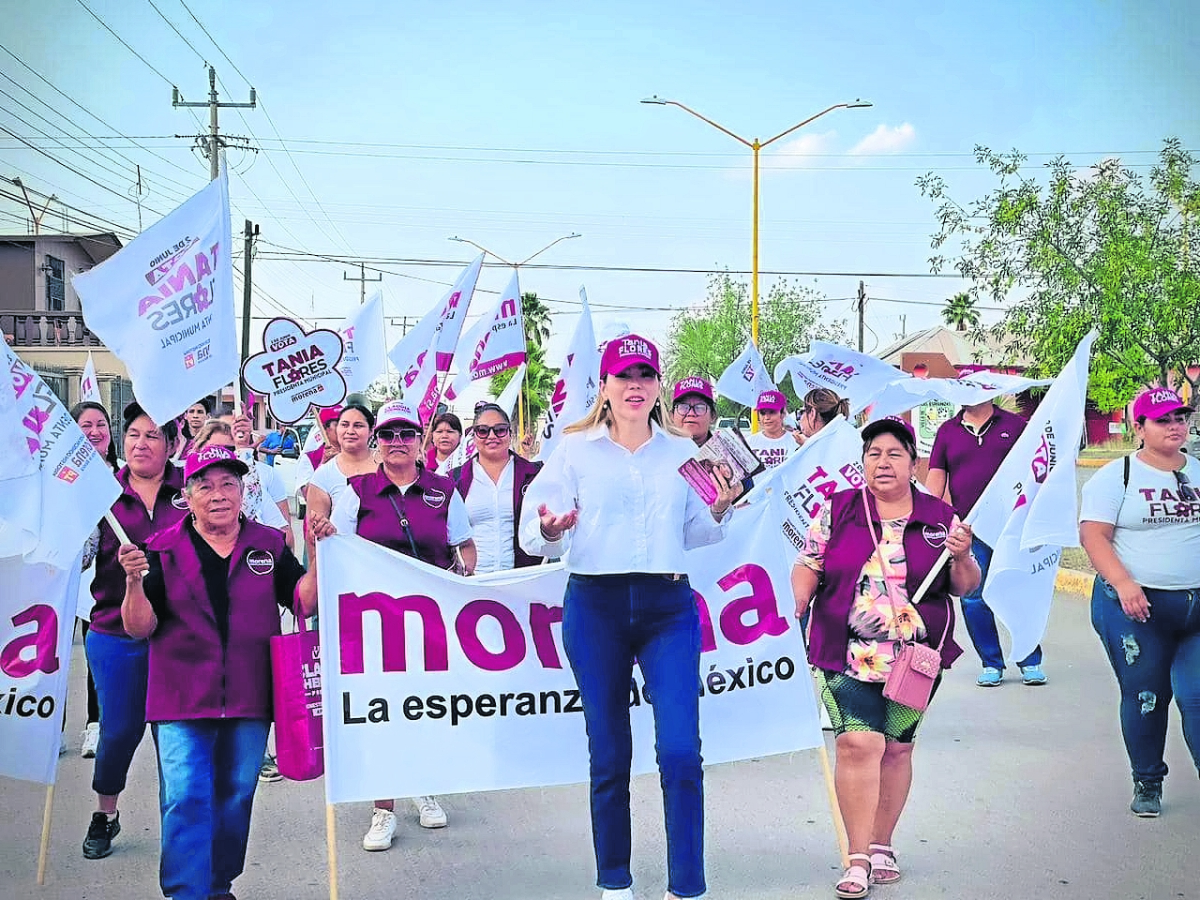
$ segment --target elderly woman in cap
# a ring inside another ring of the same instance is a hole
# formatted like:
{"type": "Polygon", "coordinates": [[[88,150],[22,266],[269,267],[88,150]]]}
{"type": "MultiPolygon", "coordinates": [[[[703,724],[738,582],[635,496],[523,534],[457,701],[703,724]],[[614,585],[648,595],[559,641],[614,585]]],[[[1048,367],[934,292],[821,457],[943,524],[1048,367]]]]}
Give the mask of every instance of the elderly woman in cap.
{"type": "Polygon", "coordinates": [[[747,437],[747,442],[766,468],[770,469],[782,464],[799,445],[797,437],[787,431],[784,424],[787,413],[787,400],[783,393],[777,390],[766,390],[759,395],[756,404],[760,430],[747,437]]]}
{"type": "Polygon", "coordinates": [[[703,845],[703,781],[699,734],[699,675],[700,629],[696,603],[686,575],[685,549],[712,544],[724,538],[726,517],[737,489],[719,474],[712,476],[717,497],[710,509],[677,471],[695,453],[695,445],[670,425],[663,412],[658,349],[648,340],[632,333],[609,341],[601,357],[599,397],[586,417],[564,429],[563,437],[529,490],[521,517],[520,544],[530,554],[565,558],[569,579],[564,600],[563,643],[580,690],[589,744],[591,817],[599,887],[604,900],[632,900],[631,833],[629,786],[632,744],[628,697],[633,662],[636,658],[651,696],[666,821],[668,898],[700,897],[706,890],[703,845]]]}
{"type": "Polygon", "coordinates": [[[512,451],[512,428],[509,414],[496,404],[485,403],[476,407],[472,430],[476,452],[473,458],[450,472],[450,477],[465,502],[477,552],[477,572],[486,573],[541,564],[543,558],[524,553],[517,540],[517,527],[527,489],[543,466],[542,462],[533,462],[512,451]]]}
{"type": "Polygon", "coordinates": [[[311,615],[316,607],[315,569],[306,574],[277,531],[242,517],[242,478],[248,470],[229,447],[213,443],[185,460],[185,494],[191,515],[150,538],[144,551],[129,543],[118,551],[126,579],[121,615],[127,633],[149,643],[148,685],[145,710],[156,744],[160,782],[161,832],[160,884],[164,894],[177,900],[231,898],[231,883],[243,871],[253,798],[272,714],[269,638],[280,633],[278,607],[292,608],[297,615],[311,615]]]}
{"type": "Polygon", "coordinates": [[[1084,485],[1080,517],[1080,540],[1097,572],[1091,600],[1091,622],[1102,641],[1120,689],[1120,722],[1135,785],[1131,810],[1138,817],[1157,817],[1161,810],[1162,784],[1168,770],[1164,757],[1170,703],[1173,695],[1180,711],[1184,736],[1195,766],[1200,769],[1200,541],[1200,462],[1182,452],[1193,410],[1168,388],[1152,388],[1139,396],[1133,404],[1134,428],[1143,445],[1135,454],[1106,464],[1084,485]]]}
{"type": "Polygon", "coordinates": [[[881,419],[862,429],[865,488],[835,493],[807,534],[791,576],[798,620],[812,603],[809,661],[816,668],[821,696],[836,734],[836,791],[849,842],[850,862],[834,889],[839,898],[865,898],[872,884],[893,883],[902,877],[891,841],[911,786],[913,741],[923,712],[884,697],[883,688],[902,642],[914,642],[938,648],[944,670],[962,653],[952,638],[954,621],[951,594],[960,595],[976,587],[981,573],[971,553],[971,531],[944,502],[916,489],[913,482],[917,452],[913,430],[901,420],[881,419]],[[937,572],[925,596],[913,596],[927,576],[937,572]]]}
{"type": "MultiPolygon", "coordinates": [[[[467,575],[473,574],[478,560],[467,510],[451,479],[431,472],[421,460],[421,426],[418,412],[403,401],[393,400],[381,407],[374,433],[383,460],[376,470],[349,478],[347,487],[338,498],[330,520],[336,533],[353,534],[440,568],[455,570],[467,575]]],[[[389,850],[397,828],[393,799],[375,800],[371,826],[363,840],[363,849],[371,851],[389,850]]],[[[435,797],[425,796],[413,798],[423,828],[441,828],[447,825],[447,816],[435,797]]],[[[324,520],[316,518],[309,520],[319,524],[324,520]]]]}
{"type": "MultiPolygon", "coordinates": [[[[93,813],[82,848],[85,859],[100,859],[112,854],[112,842],[121,829],[117,807],[120,793],[124,790],[132,758],[145,733],[147,643],[127,633],[121,622],[121,605],[125,591],[125,573],[118,558],[120,542],[107,521],[101,521],[91,590],[94,601],[85,647],[99,702],[100,726],[92,783],[97,799],[97,810],[93,813]]],[[[174,420],[158,426],[137,403],[131,403],[123,412],[123,454],[127,462],[116,474],[122,490],[110,511],[132,541],[142,545],[157,532],[173,525],[187,514],[187,502],[182,493],[183,473],[169,461],[178,435],[174,420]]]]}

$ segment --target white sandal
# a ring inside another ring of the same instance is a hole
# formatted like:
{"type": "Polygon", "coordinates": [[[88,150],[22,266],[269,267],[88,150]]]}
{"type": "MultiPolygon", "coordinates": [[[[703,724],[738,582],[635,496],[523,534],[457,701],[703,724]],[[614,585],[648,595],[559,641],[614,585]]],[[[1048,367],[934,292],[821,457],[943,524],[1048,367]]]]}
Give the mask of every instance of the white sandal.
{"type": "Polygon", "coordinates": [[[867,896],[869,892],[871,875],[871,856],[859,853],[847,856],[850,863],[835,886],[835,895],[842,900],[858,900],[867,896]],[[856,886],[857,890],[843,890],[840,886],[844,884],[851,884],[856,886]],[[865,861],[865,865],[855,862],[855,860],[865,861]]]}
{"type": "Polygon", "coordinates": [[[901,878],[901,872],[897,864],[897,857],[892,846],[875,843],[869,844],[871,867],[871,883],[884,885],[898,882],[901,878]]]}

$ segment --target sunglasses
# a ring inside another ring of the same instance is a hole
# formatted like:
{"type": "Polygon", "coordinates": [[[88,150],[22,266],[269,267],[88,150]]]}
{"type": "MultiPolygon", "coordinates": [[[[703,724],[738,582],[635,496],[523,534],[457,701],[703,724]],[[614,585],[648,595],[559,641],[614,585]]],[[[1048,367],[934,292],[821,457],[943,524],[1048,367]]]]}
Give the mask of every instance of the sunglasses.
{"type": "Polygon", "coordinates": [[[390,428],[383,428],[376,431],[376,436],[379,441],[386,443],[400,442],[401,443],[413,443],[420,437],[420,433],[417,429],[407,428],[396,429],[390,428]]]}
{"type": "Polygon", "coordinates": [[[1191,485],[1191,481],[1183,470],[1178,470],[1173,473],[1178,487],[1180,499],[1189,502],[1196,502],[1200,500],[1195,489],[1191,485]]]}
{"type": "Polygon", "coordinates": [[[507,425],[496,425],[492,426],[484,425],[477,425],[472,428],[475,437],[486,439],[492,434],[501,439],[509,437],[511,433],[511,427],[507,425]]]}
{"type": "Polygon", "coordinates": [[[690,413],[698,416],[703,414],[708,411],[709,406],[705,401],[691,403],[687,402],[678,402],[673,405],[673,410],[675,414],[684,415],[690,413]]]}

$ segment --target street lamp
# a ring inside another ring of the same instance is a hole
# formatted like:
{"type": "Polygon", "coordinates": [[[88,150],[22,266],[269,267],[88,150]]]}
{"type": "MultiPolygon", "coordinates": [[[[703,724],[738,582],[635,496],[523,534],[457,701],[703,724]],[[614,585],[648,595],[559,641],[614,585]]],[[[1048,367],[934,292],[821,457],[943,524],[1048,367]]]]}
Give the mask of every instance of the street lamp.
{"type": "MultiPolygon", "coordinates": [[[[562,241],[582,237],[580,233],[572,233],[558,237],[520,262],[514,263],[473,241],[457,236],[451,236],[448,240],[465,243],[488,255],[492,256],[504,264],[512,267],[517,270],[524,265],[562,241]]],[[[526,419],[524,402],[519,399],[518,408],[518,424],[520,439],[524,440],[526,419]]],[[[523,339],[527,341],[527,337],[524,333],[524,316],[522,316],[523,339]]],[[[523,386],[520,393],[522,399],[525,395],[525,391],[523,386]]]]}
{"type": "Polygon", "coordinates": [[[758,284],[759,268],[758,260],[759,242],[759,157],[762,148],[790,134],[826,114],[841,108],[861,108],[872,107],[872,103],[857,99],[852,102],[835,104],[764,141],[758,139],[748,140],[679,102],[653,96],[639,102],[646,104],[677,107],[698,118],[750,148],[753,152],[752,227],[752,298],[751,321],[752,339],[757,346],[758,340],[759,298],[758,284]]]}

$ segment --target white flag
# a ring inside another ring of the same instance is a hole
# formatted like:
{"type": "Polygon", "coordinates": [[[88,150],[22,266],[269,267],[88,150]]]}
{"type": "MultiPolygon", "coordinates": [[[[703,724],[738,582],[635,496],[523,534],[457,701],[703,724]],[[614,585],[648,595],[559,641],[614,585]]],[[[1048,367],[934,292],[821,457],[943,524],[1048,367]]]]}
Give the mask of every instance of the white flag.
{"type": "Polygon", "coordinates": [[[898,381],[917,380],[879,359],[851,349],[819,341],[813,341],[809,353],[785,358],[775,367],[774,376],[778,383],[785,373],[791,376],[794,391],[801,399],[812,389],[827,388],[849,401],[851,415],[855,415],[870,405],[887,386],[898,381]]]}
{"type": "Polygon", "coordinates": [[[77,598],[79,590],[82,545],[78,545],[71,560],[61,567],[26,563],[18,555],[0,558],[0,638],[0,673],[3,677],[4,689],[0,718],[0,776],[51,785],[55,781],[62,731],[77,598]]]}
{"type": "Polygon", "coordinates": [[[1076,456],[1083,430],[1090,351],[1097,334],[1093,331],[1081,341],[1074,355],[1054,382],[969,516],[977,537],[995,550],[983,590],[984,599],[1012,636],[1012,658],[1019,661],[1028,656],[1040,642],[1047,625],[1062,546],[1077,546],[1076,456]]]}
{"type": "Polygon", "coordinates": [[[344,354],[339,367],[345,380],[347,392],[363,392],[386,369],[387,359],[382,316],[382,294],[376,291],[367,301],[344,320],[337,330],[343,338],[344,354]]]}
{"type": "Polygon", "coordinates": [[[981,371],[954,378],[908,378],[888,384],[871,404],[871,419],[876,420],[887,416],[898,415],[929,401],[943,401],[956,407],[978,404],[1002,395],[1019,393],[1034,387],[1043,387],[1052,383],[1051,379],[1039,380],[1010,374],[981,371]]]}
{"type": "Polygon", "coordinates": [[[227,175],[223,169],[221,175],[106,261],[72,279],[88,327],[123,361],[130,373],[136,398],[153,421],[163,424],[184,412],[197,398],[212,394],[238,379],[240,368],[232,274],[230,219],[227,175]]]}
{"type": "Polygon", "coordinates": [[[462,394],[469,384],[523,364],[526,358],[526,351],[522,305],[517,271],[515,269],[511,280],[494,308],[481,317],[467,332],[459,344],[457,354],[460,371],[445,394],[451,399],[462,394]]]}
{"type": "Polygon", "coordinates": [[[508,384],[497,399],[495,404],[512,416],[516,407],[527,369],[527,364],[522,363],[508,384]]]}
{"type": "Polygon", "coordinates": [[[715,385],[715,392],[740,404],[753,408],[762,392],[776,389],[772,381],[757,346],[750,340],[741,354],[726,368],[715,385]]]}
{"type": "Polygon", "coordinates": [[[599,372],[601,355],[597,346],[591,313],[585,289],[580,287],[582,311],[553,391],[546,424],[542,431],[538,460],[547,459],[561,436],[562,428],[584,417],[594,404],[599,391],[599,372]]]}
{"type": "Polygon", "coordinates": [[[79,398],[81,402],[90,402],[102,404],[92,353],[89,350],[86,363],[81,376],[79,398]]]}
{"type": "Polygon", "coordinates": [[[0,556],[23,556],[26,563],[45,563],[61,568],[73,565],[87,537],[122,491],[106,462],[96,451],[57,396],[36,373],[22,362],[5,343],[0,342],[0,363],[4,368],[6,385],[0,395],[0,432],[7,452],[0,456],[0,556]]]}

